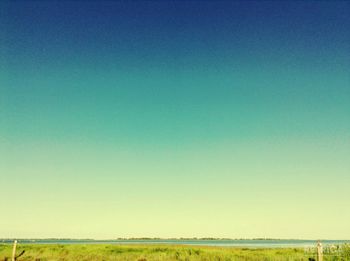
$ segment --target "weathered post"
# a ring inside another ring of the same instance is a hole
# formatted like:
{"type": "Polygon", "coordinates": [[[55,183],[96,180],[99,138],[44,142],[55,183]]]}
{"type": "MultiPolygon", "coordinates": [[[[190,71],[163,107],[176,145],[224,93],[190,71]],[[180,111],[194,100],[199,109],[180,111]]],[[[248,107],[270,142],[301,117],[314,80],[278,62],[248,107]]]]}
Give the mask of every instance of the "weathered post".
{"type": "Polygon", "coordinates": [[[16,259],[16,252],[17,240],[14,241],[14,242],[12,254],[12,259],[10,260],[15,261],[16,259]]]}
{"type": "Polygon", "coordinates": [[[323,249],[322,245],[320,241],[318,241],[317,246],[317,260],[319,261],[323,261],[323,249]]]}

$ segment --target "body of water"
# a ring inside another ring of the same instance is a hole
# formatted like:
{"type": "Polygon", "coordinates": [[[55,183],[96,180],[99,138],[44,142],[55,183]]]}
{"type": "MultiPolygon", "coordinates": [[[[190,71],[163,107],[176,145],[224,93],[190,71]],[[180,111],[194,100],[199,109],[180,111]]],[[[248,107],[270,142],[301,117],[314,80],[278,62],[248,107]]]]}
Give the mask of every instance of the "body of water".
{"type": "MultiPolygon", "coordinates": [[[[181,245],[213,246],[229,247],[260,248],[298,248],[315,247],[317,243],[317,240],[266,240],[262,239],[242,240],[211,240],[189,239],[183,239],[185,240],[177,239],[133,239],[125,240],[127,239],[115,240],[84,240],[62,239],[18,239],[18,244],[158,244],[181,245]]],[[[350,243],[350,240],[321,240],[322,245],[337,245],[346,243],[350,243]]],[[[2,239],[0,243],[12,243],[14,239],[2,239]]]]}

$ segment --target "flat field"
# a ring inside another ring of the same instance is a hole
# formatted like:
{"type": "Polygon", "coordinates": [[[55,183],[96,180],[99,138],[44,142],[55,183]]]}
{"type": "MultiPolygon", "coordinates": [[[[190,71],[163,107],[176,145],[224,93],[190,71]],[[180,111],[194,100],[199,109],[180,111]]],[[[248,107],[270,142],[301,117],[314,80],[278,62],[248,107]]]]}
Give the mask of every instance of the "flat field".
{"type": "MultiPolygon", "coordinates": [[[[78,244],[19,244],[17,247],[17,256],[24,250],[24,254],[17,259],[17,261],[66,261],[70,260],[79,261],[107,260],[124,261],[163,261],[167,260],[200,261],[209,261],[213,260],[218,261],[249,260],[253,261],[274,260],[286,260],[290,261],[297,260],[316,260],[316,255],[301,248],[283,248],[266,249],[260,248],[256,249],[248,248],[224,247],[193,246],[173,245],[120,245],[88,244],[84,245],[78,244]]],[[[0,260],[11,260],[12,245],[8,244],[0,244],[0,260]]],[[[350,257],[332,255],[324,256],[324,261],[331,260],[350,260],[350,257]]]]}

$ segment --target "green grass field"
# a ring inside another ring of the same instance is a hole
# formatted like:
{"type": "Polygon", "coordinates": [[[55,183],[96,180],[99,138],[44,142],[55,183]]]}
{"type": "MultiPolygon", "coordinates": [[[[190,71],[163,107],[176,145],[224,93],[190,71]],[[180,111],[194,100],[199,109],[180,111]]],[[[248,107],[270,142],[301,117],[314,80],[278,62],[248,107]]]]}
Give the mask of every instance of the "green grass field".
{"type": "MultiPolygon", "coordinates": [[[[257,249],[245,248],[223,247],[191,246],[149,245],[82,245],[78,244],[64,245],[50,244],[46,245],[42,244],[19,244],[17,248],[17,255],[25,249],[25,253],[16,260],[21,261],[25,261],[30,260],[39,261],[57,261],[72,260],[87,261],[98,260],[149,261],[153,260],[158,261],[173,260],[194,261],[217,260],[215,261],[244,260],[255,260],[259,261],[266,260],[313,260],[311,258],[316,258],[314,254],[307,252],[302,248],[268,249],[257,249]]],[[[0,260],[11,260],[12,246],[9,244],[0,244],[0,260]]],[[[340,255],[324,255],[324,261],[331,260],[350,260],[350,254],[345,252],[340,255]]]]}

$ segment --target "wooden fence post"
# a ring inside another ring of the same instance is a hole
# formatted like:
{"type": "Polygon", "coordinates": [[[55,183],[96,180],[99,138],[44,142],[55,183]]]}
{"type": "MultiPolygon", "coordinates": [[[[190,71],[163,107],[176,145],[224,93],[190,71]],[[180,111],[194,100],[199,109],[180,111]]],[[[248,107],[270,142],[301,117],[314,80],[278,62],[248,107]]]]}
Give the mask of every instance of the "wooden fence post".
{"type": "Polygon", "coordinates": [[[318,241],[317,246],[317,260],[319,261],[323,261],[323,250],[322,245],[320,241],[318,241]]]}
{"type": "Polygon", "coordinates": [[[12,261],[15,261],[16,259],[16,252],[17,240],[14,241],[14,242],[12,254],[12,261]]]}

